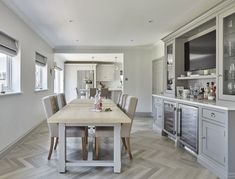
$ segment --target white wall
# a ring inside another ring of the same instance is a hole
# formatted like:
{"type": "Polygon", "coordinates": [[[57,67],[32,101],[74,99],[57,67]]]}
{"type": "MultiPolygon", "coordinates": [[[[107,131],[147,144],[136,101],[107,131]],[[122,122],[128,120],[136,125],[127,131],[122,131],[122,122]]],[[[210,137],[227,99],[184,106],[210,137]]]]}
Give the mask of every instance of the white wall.
{"type": "Polygon", "coordinates": [[[77,49],[71,50],[55,49],[56,54],[57,53],[123,53],[124,55],[124,80],[127,76],[128,80],[129,81],[124,81],[124,92],[133,95],[138,96],[139,100],[137,108],[137,112],[151,112],[152,108],[151,109],[152,80],[152,48],[150,47],[134,47],[132,48],[121,48],[99,49],[77,49]]]}
{"type": "Polygon", "coordinates": [[[161,41],[159,41],[153,46],[152,51],[152,61],[153,59],[152,68],[152,90],[153,94],[160,94],[164,92],[164,78],[165,70],[164,49],[164,43],[161,41]]]}
{"type": "Polygon", "coordinates": [[[164,56],[164,45],[163,41],[159,41],[153,46],[152,53],[152,60],[154,60],[160,58],[164,56]]]}
{"type": "Polygon", "coordinates": [[[49,94],[53,91],[53,79],[48,71],[49,82],[48,84],[49,90],[44,92],[34,92],[35,80],[35,50],[44,55],[48,58],[49,68],[52,64],[53,58],[53,52],[51,48],[37,35],[30,29],[14,14],[0,1],[0,30],[4,32],[18,40],[19,40],[21,52],[21,86],[23,93],[18,95],[0,96],[0,123],[1,121],[0,130],[0,151],[3,151],[4,149],[26,133],[38,124],[45,119],[41,101],[42,97],[49,94]]]}

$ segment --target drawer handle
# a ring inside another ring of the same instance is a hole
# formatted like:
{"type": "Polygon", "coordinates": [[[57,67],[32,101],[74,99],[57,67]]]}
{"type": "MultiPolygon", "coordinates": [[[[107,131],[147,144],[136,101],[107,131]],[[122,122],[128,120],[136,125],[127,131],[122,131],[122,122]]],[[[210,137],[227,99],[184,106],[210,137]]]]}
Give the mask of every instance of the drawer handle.
{"type": "Polygon", "coordinates": [[[202,139],[206,139],[205,135],[204,137],[203,135],[202,139]]]}
{"type": "Polygon", "coordinates": [[[159,115],[158,118],[161,118],[163,116],[159,115]]]}
{"type": "Polygon", "coordinates": [[[211,113],[211,117],[214,118],[216,117],[215,113],[211,113]]]}

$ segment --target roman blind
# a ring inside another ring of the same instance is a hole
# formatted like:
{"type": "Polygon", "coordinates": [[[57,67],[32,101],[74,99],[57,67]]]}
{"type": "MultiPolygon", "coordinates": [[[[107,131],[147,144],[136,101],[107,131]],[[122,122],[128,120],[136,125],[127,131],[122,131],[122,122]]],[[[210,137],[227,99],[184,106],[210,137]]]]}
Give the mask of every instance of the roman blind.
{"type": "Polygon", "coordinates": [[[10,56],[12,56],[12,57],[17,55],[18,51],[18,42],[16,40],[2,32],[1,30],[0,32],[0,52],[1,52],[10,56]]]}
{"type": "Polygon", "coordinates": [[[36,64],[43,66],[46,66],[47,62],[47,58],[39,53],[37,51],[36,53],[36,64]]]}

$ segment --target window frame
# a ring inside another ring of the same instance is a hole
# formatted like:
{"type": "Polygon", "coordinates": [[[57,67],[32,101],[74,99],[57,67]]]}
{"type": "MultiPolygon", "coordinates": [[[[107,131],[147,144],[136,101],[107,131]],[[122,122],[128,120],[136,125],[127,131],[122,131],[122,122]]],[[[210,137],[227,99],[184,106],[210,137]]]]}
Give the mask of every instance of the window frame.
{"type": "Polygon", "coordinates": [[[35,87],[34,85],[35,91],[43,91],[49,89],[47,88],[48,84],[47,84],[48,82],[47,66],[47,64],[44,66],[41,65],[36,62],[35,63],[35,87]],[[37,86],[36,87],[37,81],[37,76],[36,71],[37,73],[37,68],[39,68],[39,84],[41,85],[37,86]]]}
{"type": "Polygon", "coordinates": [[[12,79],[13,73],[12,68],[13,58],[15,57],[12,57],[2,52],[0,52],[1,54],[5,55],[6,59],[5,57],[6,63],[6,68],[5,66],[6,70],[6,78],[5,82],[6,80],[6,85],[4,85],[4,89],[5,88],[3,92],[11,92],[13,91],[12,86],[12,79]]]}

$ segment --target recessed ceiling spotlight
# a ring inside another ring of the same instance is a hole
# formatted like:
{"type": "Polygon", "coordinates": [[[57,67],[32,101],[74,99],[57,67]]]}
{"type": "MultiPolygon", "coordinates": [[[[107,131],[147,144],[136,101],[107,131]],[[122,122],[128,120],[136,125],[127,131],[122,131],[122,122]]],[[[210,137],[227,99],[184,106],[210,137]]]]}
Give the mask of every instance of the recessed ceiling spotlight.
{"type": "Polygon", "coordinates": [[[70,23],[74,22],[71,18],[68,22],[70,23]]]}
{"type": "Polygon", "coordinates": [[[79,42],[79,40],[76,40],[76,42],[79,42]]]}
{"type": "Polygon", "coordinates": [[[148,22],[149,23],[153,23],[154,22],[153,19],[149,19],[148,22]]]}
{"type": "Polygon", "coordinates": [[[134,42],[134,40],[129,40],[132,42],[134,42]]]}

